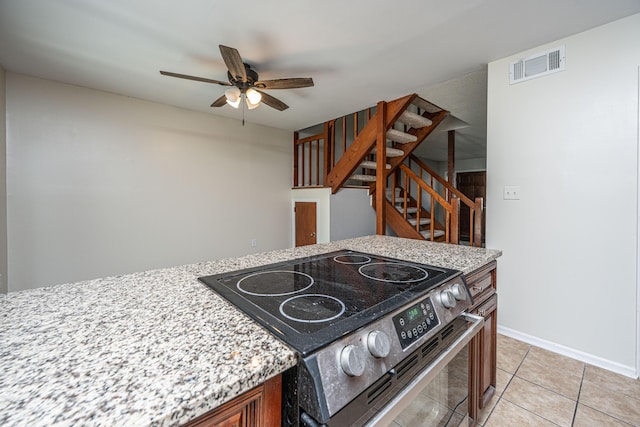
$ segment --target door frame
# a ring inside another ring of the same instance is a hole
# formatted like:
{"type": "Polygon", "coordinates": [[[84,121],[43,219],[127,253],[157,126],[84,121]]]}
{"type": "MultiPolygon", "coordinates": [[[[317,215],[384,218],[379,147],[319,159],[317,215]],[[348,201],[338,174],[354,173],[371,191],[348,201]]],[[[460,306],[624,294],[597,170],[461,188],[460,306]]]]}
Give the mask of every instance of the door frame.
{"type": "Polygon", "coordinates": [[[314,219],[313,228],[315,236],[315,243],[310,243],[299,246],[308,246],[313,245],[318,243],[318,202],[303,200],[294,200],[293,205],[293,228],[294,232],[292,237],[294,247],[299,247],[297,242],[298,238],[297,234],[298,228],[298,217],[299,213],[296,209],[299,203],[311,204],[313,203],[314,210],[313,215],[314,219]]]}
{"type": "Polygon", "coordinates": [[[320,243],[318,238],[319,234],[318,229],[318,221],[320,209],[320,205],[321,201],[317,198],[293,198],[291,201],[291,238],[290,247],[295,248],[295,237],[295,206],[296,202],[312,202],[316,203],[316,220],[317,218],[316,227],[316,243],[320,243]]]}

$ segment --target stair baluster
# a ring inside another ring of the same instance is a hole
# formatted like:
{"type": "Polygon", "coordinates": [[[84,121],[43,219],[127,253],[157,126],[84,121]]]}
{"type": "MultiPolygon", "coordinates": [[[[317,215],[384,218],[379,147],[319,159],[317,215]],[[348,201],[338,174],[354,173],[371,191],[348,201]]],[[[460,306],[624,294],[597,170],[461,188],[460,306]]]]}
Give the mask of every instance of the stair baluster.
{"type": "Polygon", "coordinates": [[[471,201],[412,154],[413,150],[428,137],[442,120],[447,116],[448,112],[414,94],[388,102],[380,102],[377,106],[326,122],[322,133],[301,138],[298,132],[294,132],[294,187],[322,186],[331,188],[334,193],[356,177],[369,188],[375,202],[376,216],[376,233],[384,234],[388,225],[400,236],[423,239],[440,240],[459,243],[459,212],[461,204],[470,209],[471,245],[481,246],[482,200],[471,201]],[[427,208],[423,207],[423,194],[429,199],[427,208]],[[335,139],[340,127],[341,144],[335,139]],[[385,189],[390,181],[390,196],[385,189]],[[363,168],[363,173],[353,174],[359,168],[363,168]],[[353,140],[347,129],[353,129],[353,140]],[[404,185],[397,187],[399,177],[404,185]]]}

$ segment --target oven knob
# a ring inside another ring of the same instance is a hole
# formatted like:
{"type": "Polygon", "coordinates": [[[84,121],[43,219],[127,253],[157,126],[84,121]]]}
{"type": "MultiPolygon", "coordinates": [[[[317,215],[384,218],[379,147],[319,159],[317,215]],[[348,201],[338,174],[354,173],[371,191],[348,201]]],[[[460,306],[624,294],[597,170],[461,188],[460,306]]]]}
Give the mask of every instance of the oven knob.
{"type": "Polygon", "coordinates": [[[390,350],[390,341],[388,337],[384,332],[380,331],[373,331],[368,334],[367,341],[367,345],[368,349],[372,356],[379,358],[384,358],[389,354],[390,350]]]}
{"type": "Polygon", "coordinates": [[[452,292],[456,300],[461,301],[466,299],[467,295],[464,288],[461,284],[457,283],[455,283],[451,288],[451,292],[452,292]]]}
{"type": "Polygon", "coordinates": [[[359,348],[354,345],[348,345],[342,349],[340,357],[340,363],[343,370],[347,375],[354,377],[360,376],[364,373],[365,367],[364,360],[364,356],[362,352],[359,348]]]}
{"type": "Polygon", "coordinates": [[[449,309],[455,307],[456,303],[456,300],[452,291],[448,289],[447,289],[440,292],[439,297],[440,301],[445,308],[449,309]]]}

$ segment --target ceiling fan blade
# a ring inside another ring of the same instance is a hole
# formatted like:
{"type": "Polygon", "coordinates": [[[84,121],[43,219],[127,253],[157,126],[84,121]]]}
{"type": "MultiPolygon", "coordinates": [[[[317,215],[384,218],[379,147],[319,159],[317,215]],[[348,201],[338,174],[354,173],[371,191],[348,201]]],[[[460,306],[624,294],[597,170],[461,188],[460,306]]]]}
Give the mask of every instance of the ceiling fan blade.
{"type": "Polygon", "coordinates": [[[241,57],[239,53],[235,48],[219,45],[219,48],[223,59],[232,76],[236,79],[246,82],[247,78],[245,67],[241,57]]]}
{"type": "Polygon", "coordinates": [[[261,101],[262,102],[268,106],[278,110],[281,111],[286,110],[284,109],[290,108],[286,104],[274,97],[266,93],[259,90],[257,90],[261,95],[262,96],[261,101]]]}
{"type": "Polygon", "coordinates": [[[160,71],[160,74],[167,76],[180,78],[185,79],[198,81],[207,83],[211,83],[226,86],[231,86],[231,83],[210,79],[199,77],[170,72],[164,71],[160,71]]]}
{"type": "Polygon", "coordinates": [[[254,86],[255,86],[261,89],[289,89],[309,87],[314,86],[313,78],[282,78],[284,79],[266,80],[256,82],[254,86]]]}
{"type": "Polygon", "coordinates": [[[225,101],[227,100],[225,95],[222,95],[221,97],[214,101],[211,105],[211,107],[221,107],[225,105],[226,105],[227,102],[225,101]]]}

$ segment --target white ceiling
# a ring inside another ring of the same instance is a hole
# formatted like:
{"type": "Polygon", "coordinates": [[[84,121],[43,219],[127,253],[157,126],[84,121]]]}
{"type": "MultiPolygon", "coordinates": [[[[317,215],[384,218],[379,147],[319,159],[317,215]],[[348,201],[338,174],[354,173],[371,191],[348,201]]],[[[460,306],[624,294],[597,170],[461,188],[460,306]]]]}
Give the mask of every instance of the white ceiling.
{"type": "MultiPolygon", "coordinates": [[[[488,62],[639,12],[640,0],[449,0],[404,0],[400,1],[342,0],[245,0],[241,2],[212,0],[0,0],[0,63],[6,70],[229,117],[242,118],[242,111],[226,106],[214,109],[208,106],[224,92],[222,86],[161,76],[159,69],[226,81],[226,70],[218,49],[219,43],[237,48],[245,61],[258,71],[261,79],[293,77],[313,77],[316,87],[288,90],[273,90],[268,92],[290,105],[283,113],[264,106],[244,113],[247,121],[292,130],[300,129],[373,105],[380,100],[390,100],[485,69],[488,62]]],[[[464,120],[465,113],[446,105],[440,105],[464,120]]]]}

